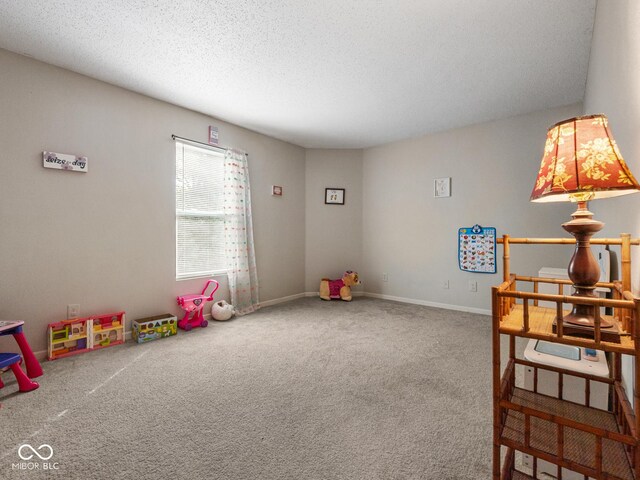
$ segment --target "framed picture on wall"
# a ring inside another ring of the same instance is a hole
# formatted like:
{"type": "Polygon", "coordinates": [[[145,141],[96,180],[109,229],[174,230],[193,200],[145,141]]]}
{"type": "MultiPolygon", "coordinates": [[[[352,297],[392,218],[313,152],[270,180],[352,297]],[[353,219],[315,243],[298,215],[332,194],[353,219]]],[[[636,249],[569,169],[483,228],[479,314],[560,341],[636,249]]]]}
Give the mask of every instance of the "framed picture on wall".
{"type": "Polygon", "coordinates": [[[434,197],[451,197],[451,177],[446,177],[444,178],[438,178],[434,179],[434,197]]]}
{"type": "Polygon", "coordinates": [[[339,188],[325,188],[325,204],[345,205],[345,189],[339,188]]]}
{"type": "Polygon", "coordinates": [[[214,126],[209,126],[208,139],[208,143],[211,145],[217,146],[219,141],[219,135],[218,128],[214,126]]]}

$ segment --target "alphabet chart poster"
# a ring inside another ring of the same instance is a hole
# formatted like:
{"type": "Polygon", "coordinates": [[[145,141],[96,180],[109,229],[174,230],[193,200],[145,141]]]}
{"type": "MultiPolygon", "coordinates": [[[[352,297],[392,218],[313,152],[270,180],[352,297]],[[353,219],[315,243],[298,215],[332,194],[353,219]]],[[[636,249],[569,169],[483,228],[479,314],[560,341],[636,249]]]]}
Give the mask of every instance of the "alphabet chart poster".
{"type": "Polygon", "coordinates": [[[458,254],[459,268],[464,271],[479,273],[496,273],[496,227],[482,227],[478,224],[470,228],[460,228],[458,231],[458,254]]]}

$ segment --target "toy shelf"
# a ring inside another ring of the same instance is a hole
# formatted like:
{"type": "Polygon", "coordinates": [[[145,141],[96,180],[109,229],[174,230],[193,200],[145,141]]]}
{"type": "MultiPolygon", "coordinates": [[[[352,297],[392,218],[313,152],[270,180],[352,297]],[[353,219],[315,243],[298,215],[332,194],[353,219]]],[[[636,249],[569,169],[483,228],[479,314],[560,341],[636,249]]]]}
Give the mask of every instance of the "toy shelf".
{"type": "Polygon", "coordinates": [[[94,345],[92,348],[92,350],[97,350],[114,346],[119,345],[124,343],[124,341],[120,340],[115,340],[117,341],[113,341],[105,345],[94,345]]]}
{"type": "Polygon", "coordinates": [[[50,360],[64,358],[76,355],[80,353],[84,353],[88,349],[80,349],[76,350],[60,352],[54,352],[54,354],[48,359],[50,360]]]}
{"type": "Polygon", "coordinates": [[[87,338],[86,334],[81,336],[74,336],[67,339],[54,340],[51,342],[53,346],[54,345],[66,343],[72,341],[83,339],[87,338]]]}
{"type": "Polygon", "coordinates": [[[125,312],[116,312],[116,313],[66,320],[49,324],[48,329],[49,336],[48,355],[49,360],[67,357],[124,343],[125,312]]]}
{"type": "Polygon", "coordinates": [[[515,244],[561,244],[576,243],[571,239],[512,239],[506,235],[497,242],[504,246],[503,266],[504,282],[492,289],[493,352],[493,480],[515,480],[538,479],[540,474],[549,474],[537,466],[545,462],[557,478],[590,478],[600,480],[640,480],[640,300],[631,294],[631,245],[640,245],[640,240],[632,240],[628,234],[623,234],[620,239],[599,239],[591,242],[621,247],[621,281],[596,284],[611,291],[612,298],[590,298],[561,295],[563,286],[572,282],[566,280],[518,276],[510,272],[510,245],[515,244]],[[611,367],[607,378],[529,361],[516,355],[516,336],[607,352],[611,367]],[[562,323],[563,317],[569,313],[575,304],[594,306],[595,327],[587,330],[562,323]],[[569,377],[577,377],[584,385],[584,405],[564,399],[569,377]],[[634,406],[629,402],[622,380],[622,354],[631,356],[634,368],[629,390],[634,396],[634,406]],[[608,410],[603,410],[590,405],[594,382],[599,382],[608,394],[608,410]],[[557,397],[541,394],[538,377],[553,372],[557,377],[557,397]],[[557,284],[559,293],[555,295],[538,293],[538,286],[543,283],[557,284]],[[505,366],[502,362],[501,336],[508,336],[508,359],[505,366]],[[533,381],[524,388],[520,376],[527,369],[533,372],[533,381]],[[529,455],[533,461],[526,465],[518,463],[518,455],[529,455]],[[604,319],[614,325],[608,328],[601,326],[604,319]],[[540,306],[543,301],[556,307],[548,308],[540,306]]]}
{"type": "Polygon", "coordinates": [[[102,328],[99,326],[95,326],[94,324],[93,329],[93,331],[94,333],[99,332],[106,332],[114,330],[118,330],[122,329],[122,326],[118,326],[106,328],[102,328]]]}

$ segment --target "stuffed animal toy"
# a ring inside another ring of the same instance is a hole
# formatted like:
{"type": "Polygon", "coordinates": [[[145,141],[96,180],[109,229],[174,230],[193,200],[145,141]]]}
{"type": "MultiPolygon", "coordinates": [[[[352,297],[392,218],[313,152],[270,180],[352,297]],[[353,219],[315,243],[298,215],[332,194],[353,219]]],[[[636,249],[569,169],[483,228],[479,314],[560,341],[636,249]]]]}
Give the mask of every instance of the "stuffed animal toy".
{"type": "Polygon", "coordinates": [[[213,319],[219,321],[225,321],[229,319],[234,315],[235,311],[233,305],[229,304],[224,300],[213,303],[211,313],[213,319]]]}
{"type": "Polygon", "coordinates": [[[336,280],[322,279],[320,284],[319,295],[322,300],[340,299],[347,301],[352,301],[351,286],[360,284],[357,272],[350,271],[346,271],[341,279],[336,280]]]}

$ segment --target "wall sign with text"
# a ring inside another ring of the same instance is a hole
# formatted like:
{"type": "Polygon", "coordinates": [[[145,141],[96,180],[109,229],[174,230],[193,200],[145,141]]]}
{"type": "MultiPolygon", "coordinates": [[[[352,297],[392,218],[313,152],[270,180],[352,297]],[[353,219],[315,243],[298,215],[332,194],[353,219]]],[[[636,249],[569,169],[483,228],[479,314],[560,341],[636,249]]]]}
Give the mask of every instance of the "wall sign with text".
{"type": "Polygon", "coordinates": [[[88,159],[84,156],[78,156],[70,154],[63,154],[54,152],[44,151],[43,154],[43,166],[46,168],[83,172],[88,172],[88,159]]]}

